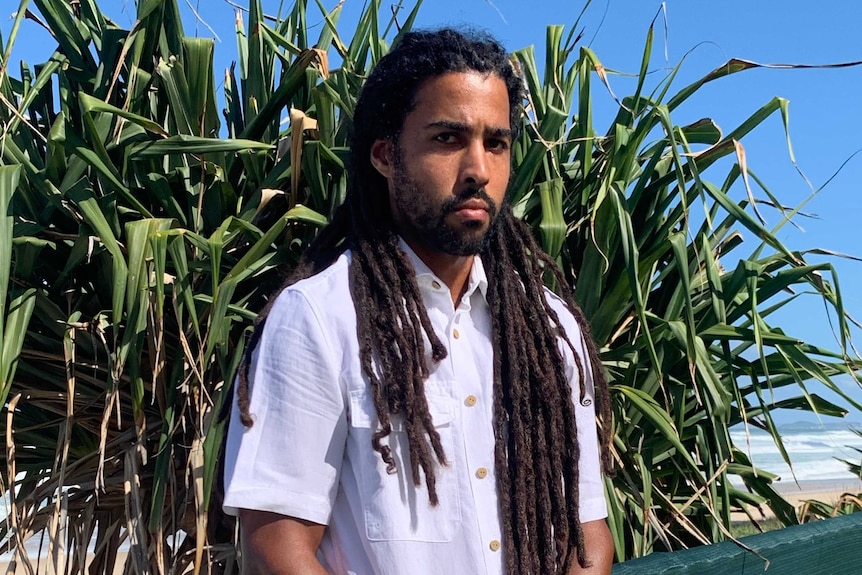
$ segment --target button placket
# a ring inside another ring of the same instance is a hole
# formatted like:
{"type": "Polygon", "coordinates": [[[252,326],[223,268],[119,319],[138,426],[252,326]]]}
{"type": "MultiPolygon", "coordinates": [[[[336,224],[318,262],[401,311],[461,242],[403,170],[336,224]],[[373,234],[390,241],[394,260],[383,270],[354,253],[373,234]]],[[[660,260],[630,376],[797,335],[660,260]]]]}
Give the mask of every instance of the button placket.
{"type": "MultiPolygon", "coordinates": [[[[466,478],[470,485],[475,505],[477,544],[484,545],[485,561],[491,572],[502,571],[501,552],[490,547],[491,541],[496,541],[501,546],[499,521],[492,512],[498,508],[495,483],[489,458],[493,456],[494,448],[490,408],[487,404],[493,388],[492,365],[484,366],[487,355],[476,350],[484,350],[491,335],[476,329],[474,310],[480,315],[486,309],[481,306],[471,306],[471,298],[465,297],[455,305],[448,319],[444,333],[449,347],[449,356],[457,384],[455,388],[460,390],[463,436],[466,459],[466,478]]],[[[433,292],[442,308],[444,304],[441,292],[433,292]]]]}

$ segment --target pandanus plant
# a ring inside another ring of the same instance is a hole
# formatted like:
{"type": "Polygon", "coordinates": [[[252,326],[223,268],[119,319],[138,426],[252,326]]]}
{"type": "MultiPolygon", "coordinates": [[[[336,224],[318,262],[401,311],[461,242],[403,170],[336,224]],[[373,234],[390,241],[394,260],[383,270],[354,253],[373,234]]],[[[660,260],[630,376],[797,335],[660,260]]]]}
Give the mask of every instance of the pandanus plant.
{"type": "MultiPolygon", "coordinates": [[[[138,0],[134,26],[122,29],[91,1],[22,0],[2,52],[0,74],[0,396],[5,410],[5,449],[0,468],[8,508],[0,533],[26,569],[36,562],[23,545],[34,533],[47,535],[41,562],[72,572],[110,573],[124,545],[128,573],[236,572],[235,525],[220,509],[219,466],[233,379],[253,318],[346,194],[345,157],[353,107],[367,72],[415,21],[420,3],[383,18],[380,0],[369,0],[349,38],[336,30],[342,4],[322,13],[323,25],[311,36],[306,0],[270,20],[257,0],[237,15],[237,61],[222,75],[214,70],[212,40],[185,36],[176,0],[138,0]],[[25,25],[58,46],[46,63],[13,65],[12,48],[25,25]]],[[[509,195],[512,204],[562,266],[591,322],[614,393],[614,476],[605,483],[618,559],[726,539],[732,511],[767,504],[784,524],[797,523],[797,516],[727,432],[738,423],[767,429],[787,458],[770,412],[783,406],[841,416],[843,409],[808,391],[812,379],[843,395],[849,406],[862,408],[835,383],[838,376],[857,377],[862,364],[851,352],[849,322],[830,263],[808,263],[808,252],[788,250],[760,218],[740,139],[773,113],[786,120],[787,102],[776,98],[726,135],[709,119],[678,127],[669,115],[704,84],[753,66],[735,59],[671,96],[676,69],[652,88],[646,85],[653,30],[649,29],[635,94],[618,101],[619,112],[604,133],[594,128],[593,83],[611,81],[597,56],[559,26],[550,26],[543,74],[530,47],[512,55],[529,88],[522,133],[512,149],[516,168],[509,195]],[[813,292],[835,311],[838,350],[820,349],[770,323],[770,316],[803,292],[813,292]],[[776,388],[796,389],[792,399],[772,400],[776,388]],[[717,185],[704,178],[730,165],[717,185]]],[[[796,214],[761,186],[786,223],[796,214]]]]}

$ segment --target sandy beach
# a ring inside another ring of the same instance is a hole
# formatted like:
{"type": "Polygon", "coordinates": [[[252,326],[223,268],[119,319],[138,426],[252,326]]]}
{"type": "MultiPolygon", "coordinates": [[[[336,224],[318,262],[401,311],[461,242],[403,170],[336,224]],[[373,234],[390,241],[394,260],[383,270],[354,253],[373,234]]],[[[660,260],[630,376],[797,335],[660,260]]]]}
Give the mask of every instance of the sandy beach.
{"type": "Polygon", "coordinates": [[[797,507],[806,500],[816,500],[830,504],[835,504],[841,496],[847,493],[858,496],[862,491],[862,481],[851,479],[847,480],[821,481],[802,481],[798,484],[791,482],[779,482],[776,489],[789,501],[797,507]]]}
{"type": "MultiPolygon", "coordinates": [[[[54,575],[55,571],[46,558],[42,559],[41,563],[37,565],[37,558],[31,556],[30,559],[33,569],[34,575],[54,575]]],[[[114,575],[122,575],[124,568],[127,555],[126,551],[119,551],[117,555],[117,560],[113,572],[114,575]]],[[[9,561],[2,561],[0,564],[0,574],[5,575],[12,575],[11,566],[9,561]]],[[[17,564],[13,575],[27,575],[28,571],[23,564],[17,564]]],[[[64,572],[61,568],[60,573],[64,572]]]]}
{"type": "MultiPolygon", "coordinates": [[[[846,493],[858,495],[862,492],[862,480],[851,479],[846,479],[823,481],[779,481],[774,484],[776,490],[780,493],[798,510],[803,503],[808,500],[814,500],[833,505],[846,493]]],[[[764,505],[761,507],[763,519],[768,519],[774,516],[770,508],[764,505]]],[[[731,516],[736,521],[748,521],[744,513],[738,512],[731,516]]]]}

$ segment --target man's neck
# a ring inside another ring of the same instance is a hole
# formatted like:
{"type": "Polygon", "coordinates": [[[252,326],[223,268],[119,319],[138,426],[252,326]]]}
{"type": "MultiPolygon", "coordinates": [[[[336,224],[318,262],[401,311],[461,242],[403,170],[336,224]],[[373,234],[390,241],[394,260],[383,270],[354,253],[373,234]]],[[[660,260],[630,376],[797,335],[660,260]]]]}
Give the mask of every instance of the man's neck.
{"type": "Polygon", "coordinates": [[[435,251],[429,250],[413,241],[405,238],[407,244],[438,278],[446,284],[450,291],[453,302],[456,307],[467,288],[472,267],[475,256],[455,256],[435,251]]]}

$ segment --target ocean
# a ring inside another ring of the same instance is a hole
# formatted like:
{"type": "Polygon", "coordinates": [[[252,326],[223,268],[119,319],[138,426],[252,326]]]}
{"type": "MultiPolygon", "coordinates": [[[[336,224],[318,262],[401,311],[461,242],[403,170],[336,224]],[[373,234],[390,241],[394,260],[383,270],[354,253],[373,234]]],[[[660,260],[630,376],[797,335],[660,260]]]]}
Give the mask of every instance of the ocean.
{"type": "Polygon", "coordinates": [[[757,468],[779,475],[782,482],[851,482],[858,479],[841,460],[847,460],[858,464],[862,463],[862,436],[854,433],[854,429],[862,431],[862,422],[851,422],[840,421],[819,423],[801,422],[779,425],[778,429],[792,464],[792,469],[783,459],[771,436],[766,432],[749,426],[747,439],[745,429],[741,426],[732,427],[730,434],[735,444],[749,455],[757,468]]]}

